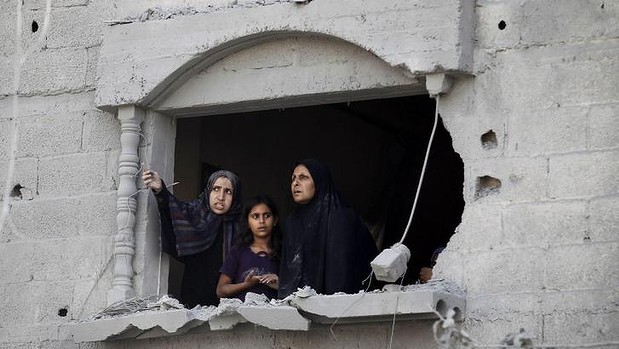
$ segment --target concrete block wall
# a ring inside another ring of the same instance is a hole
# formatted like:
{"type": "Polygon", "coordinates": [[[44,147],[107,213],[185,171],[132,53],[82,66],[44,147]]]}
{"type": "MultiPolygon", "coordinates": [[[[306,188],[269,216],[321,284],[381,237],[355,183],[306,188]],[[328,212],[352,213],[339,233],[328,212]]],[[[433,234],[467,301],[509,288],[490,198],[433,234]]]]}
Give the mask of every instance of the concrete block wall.
{"type": "MultiPolygon", "coordinates": [[[[617,72],[619,63],[619,4],[600,0],[505,1],[477,0],[475,8],[475,48],[471,76],[459,76],[451,92],[441,98],[441,115],[465,164],[465,208],[462,223],[440,259],[435,272],[460,284],[468,292],[464,328],[481,344],[495,344],[507,333],[523,327],[534,336],[535,344],[570,345],[619,342],[619,277],[616,266],[619,256],[619,177],[619,101],[617,72]],[[498,178],[501,188],[484,192],[480,188],[480,177],[498,178]],[[480,138],[490,130],[497,136],[496,147],[484,147],[480,138]]],[[[154,4],[150,1],[53,0],[49,31],[39,47],[37,33],[32,33],[32,20],[43,30],[45,2],[25,0],[22,8],[23,36],[16,39],[17,3],[0,2],[0,189],[5,190],[12,136],[17,128],[16,162],[9,186],[22,185],[22,199],[11,202],[11,213],[0,233],[0,346],[9,348],[148,347],[195,347],[198,342],[221,348],[233,343],[239,347],[387,347],[389,325],[348,325],[339,329],[343,342],[335,343],[325,327],[308,333],[286,333],[247,328],[221,334],[195,333],[187,336],[132,342],[74,344],[63,324],[87,317],[103,307],[111,283],[110,266],[116,215],[117,160],[119,152],[119,125],[114,115],[94,108],[104,20],[136,18],[154,4]],[[20,73],[18,115],[13,112],[15,46],[19,42],[30,49],[20,73]]],[[[297,27],[337,34],[332,28],[346,26],[345,36],[361,43],[369,35],[386,62],[425,68],[431,64],[418,54],[420,47],[400,47],[395,37],[411,29],[396,26],[407,21],[395,18],[416,13],[415,6],[402,3],[385,16],[378,1],[349,0],[321,7],[333,13],[353,12],[346,25],[329,18],[327,13],[304,10],[313,23],[294,23],[297,27]],[[360,36],[355,27],[360,25],[366,32],[360,36]],[[363,27],[362,18],[376,26],[363,27]]],[[[397,324],[394,347],[431,347],[429,333],[421,333],[417,324],[397,324]]],[[[220,17],[222,28],[235,19],[241,34],[257,29],[236,18],[232,1],[185,0],[185,6],[227,8],[220,17]]],[[[164,70],[146,66],[132,67],[129,59],[119,68],[152,75],[148,91],[189,57],[163,59],[164,70]]],[[[103,104],[112,103],[117,96],[136,95],[143,98],[144,81],[134,79],[122,90],[105,91],[103,104]]],[[[243,15],[269,18],[274,8],[244,2],[243,15]]],[[[180,33],[166,33],[166,25],[183,16],[179,15],[155,24],[161,37],[173,41],[180,33]]],[[[177,7],[177,1],[157,1],[158,6],[177,7]]],[[[107,70],[120,69],[108,63],[107,70]]],[[[161,53],[153,48],[153,58],[161,53]]]]}
{"type": "Polygon", "coordinates": [[[468,290],[465,327],[473,337],[487,344],[496,343],[507,333],[523,327],[533,336],[535,343],[549,345],[619,345],[619,274],[616,267],[619,256],[618,216],[614,210],[619,203],[619,143],[615,134],[619,127],[619,91],[617,25],[614,20],[619,13],[617,3],[586,1],[536,1],[514,2],[476,1],[476,38],[474,78],[461,80],[452,93],[443,98],[445,122],[454,139],[454,146],[464,159],[466,205],[462,223],[436,265],[439,275],[457,280],[468,290]],[[479,177],[489,176],[500,180],[500,188],[480,196],[479,177]],[[490,130],[497,135],[496,147],[490,150],[482,145],[481,136],[490,130]]]}
{"type": "MultiPolygon", "coordinates": [[[[116,232],[116,206],[117,160],[120,147],[118,122],[113,114],[98,111],[94,105],[96,66],[103,25],[101,21],[114,4],[101,1],[53,1],[49,18],[49,27],[43,38],[46,1],[4,1],[0,5],[0,190],[4,197],[13,145],[15,150],[14,170],[8,183],[9,190],[18,183],[21,187],[21,198],[11,198],[9,215],[0,231],[0,347],[7,348],[68,348],[77,347],[61,325],[90,315],[102,308],[110,282],[112,239],[116,232]],[[14,95],[15,68],[18,61],[16,44],[20,42],[23,62],[18,77],[19,98],[15,104],[14,95]],[[21,13],[22,37],[17,37],[17,19],[21,13]],[[38,27],[35,33],[32,29],[35,20],[38,27]]],[[[4,204],[7,198],[2,197],[0,203],[4,204]]]]}

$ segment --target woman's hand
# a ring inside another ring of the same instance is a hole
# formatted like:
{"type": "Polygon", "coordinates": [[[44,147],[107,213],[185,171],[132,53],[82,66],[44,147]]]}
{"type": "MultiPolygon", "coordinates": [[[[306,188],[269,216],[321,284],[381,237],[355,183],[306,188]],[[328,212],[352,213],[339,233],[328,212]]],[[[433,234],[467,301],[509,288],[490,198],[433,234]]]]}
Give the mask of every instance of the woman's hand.
{"type": "Polygon", "coordinates": [[[274,289],[278,289],[278,275],[274,274],[264,274],[266,275],[259,276],[259,282],[268,286],[274,289]]]}
{"type": "Polygon", "coordinates": [[[163,188],[162,187],[162,181],[158,173],[154,171],[150,170],[145,170],[142,175],[142,179],[146,187],[152,189],[155,193],[159,193],[163,188]]]}

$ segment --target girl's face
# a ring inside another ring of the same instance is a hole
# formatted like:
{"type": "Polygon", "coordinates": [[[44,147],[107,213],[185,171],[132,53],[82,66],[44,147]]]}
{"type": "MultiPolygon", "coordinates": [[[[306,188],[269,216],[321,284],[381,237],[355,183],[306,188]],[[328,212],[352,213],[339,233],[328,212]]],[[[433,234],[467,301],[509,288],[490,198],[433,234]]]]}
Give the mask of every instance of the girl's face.
{"type": "Polygon", "coordinates": [[[277,218],[272,213],[270,208],[264,203],[261,203],[256,205],[251,209],[247,218],[248,220],[248,225],[255,239],[256,237],[264,238],[269,237],[271,233],[273,228],[277,222],[277,218]]]}
{"type": "Polygon", "coordinates": [[[294,170],[292,175],[291,182],[291,191],[293,199],[296,203],[301,205],[306,204],[310,202],[314,196],[315,192],[315,185],[312,177],[309,171],[306,166],[302,165],[298,165],[294,170]]]}

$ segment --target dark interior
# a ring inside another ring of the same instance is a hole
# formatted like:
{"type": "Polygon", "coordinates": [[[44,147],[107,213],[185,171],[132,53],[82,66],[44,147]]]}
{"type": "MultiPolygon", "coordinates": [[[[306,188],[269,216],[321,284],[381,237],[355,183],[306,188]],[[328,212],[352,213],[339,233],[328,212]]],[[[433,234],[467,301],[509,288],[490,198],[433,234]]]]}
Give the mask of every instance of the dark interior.
{"type": "MultiPolygon", "coordinates": [[[[192,199],[197,196],[209,174],[219,168],[231,170],[241,177],[244,199],[263,192],[272,197],[278,205],[283,220],[295,207],[289,192],[290,175],[295,161],[306,158],[318,158],[330,167],[334,180],[346,201],[361,215],[373,234],[380,251],[400,240],[409,217],[434,119],[435,101],[427,96],[409,96],[285,109],[178,119],[175,164],[175,180],[182,182],[173,190],[180,199],[192,199]]],[[[430,258],[436,248],[446,245],[460,221],[464,206],[463,193],[464,172],[461,157],[453,150],[451,137],[439,119],[438,125],[413,221],[405,242],[412,254],[404,284],[416,283],[421,266],[430,266],[430,258]]],[[[170,294],[177,295],[180,276],[179,265],[170,272],[170,294]]]]}

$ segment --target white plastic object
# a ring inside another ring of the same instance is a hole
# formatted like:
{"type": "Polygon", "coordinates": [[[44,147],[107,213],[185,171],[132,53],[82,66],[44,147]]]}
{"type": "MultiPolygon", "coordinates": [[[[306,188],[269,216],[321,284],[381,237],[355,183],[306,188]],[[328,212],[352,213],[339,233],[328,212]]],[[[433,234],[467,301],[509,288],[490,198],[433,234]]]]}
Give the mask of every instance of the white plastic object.
{"type": "Polygon", "coordinates": [[[409,249],[402,243],[396,243],[390,248],[384,250],[370,263],[373,271],[377,279],[381,281],[394,282],[398,279],[403,276],[406,271],[408,260],[410,259],[411,253],[409,249]]]}

